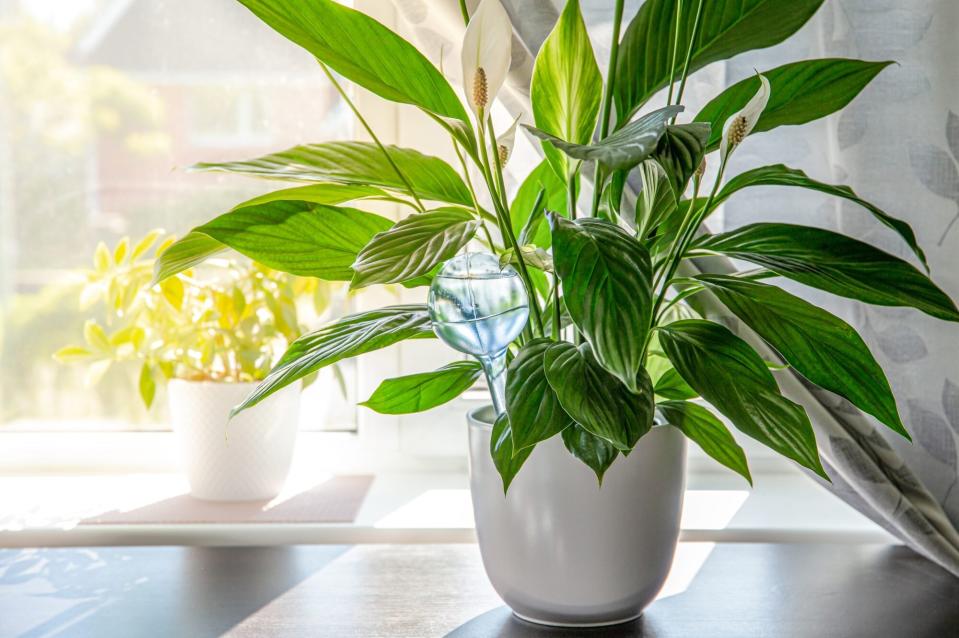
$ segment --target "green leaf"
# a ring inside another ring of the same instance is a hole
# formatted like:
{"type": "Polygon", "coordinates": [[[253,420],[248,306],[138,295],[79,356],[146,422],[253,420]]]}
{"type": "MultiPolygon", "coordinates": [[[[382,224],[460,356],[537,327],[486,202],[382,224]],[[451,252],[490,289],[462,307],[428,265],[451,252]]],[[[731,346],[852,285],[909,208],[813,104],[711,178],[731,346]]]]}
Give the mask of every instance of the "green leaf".
{"type": "MultiPolygon", "coordinates": [[[[842,109],[880,72],[892,62],[871,62],[852,59],[829,58],[801,61],[787,64],[763,73],[772,85],[770,99],[752,133],[768,131],[779,126],[803,124],[823,117],[842,109]]],[[[757,76],[752,76],[728,88],[705,106],[695,118],[696,122],[708,122],[713,126],[708,148],[713,151],[721,142],[723,125],[729,117],[742,109],[758,90],[760,81],[757,76]]]]}
{"type": "Polygon", "coordinates": [[[738,175],[727,183],[716,198],[716,205],[726,200],[738,191],[751,186],[789,186],[809,189],[848,200],[865,208],[880,222],[897,233],[909,246],[928,272],[929,268],[925,255],[920,246],[911,227],[905,222],[891,216],[876,206],[858,196],[849,186],[828,184],[811,179],[803,171],[778,164],[754,169],[738,175]]]}
{"type": "Polygon", "coordinates": [[[331,183],[320,183],[269,192],[246,201],[234,206],[232,210],[279,201],[295,201],[310,202],[318,204],[337,205],[357,200],[370,199],[385,199],[396,202],[401,201],[391,197],[386,191],[371,186],[331,183]]]}
{"type": "Polygon", "coordinates": [[[642,368],[643,347],[650,326],[652,299],[652,269],[648,252],[640,243],[616,225],[603,220],[588,218],[572,221],[553,215],[551,221],[553,232],[553,252],[555,269],[560,278],[567,307],[573,320],[589,341],[600,363],[633,390],[637,389],[637,374],[642,368]]]}
{"type": "Polygon", "coordinates": [[[921,272],[907,262],[857,240],[826,230],[796,225],[772,223],[759,223],[707,238],[698,247],[761,265],[778,274],[831,293],[873,304],[887,306],[909,306],[940,319],[959,321],[959,312],[952,300],[921,272]]]}
{"type": "Polygon", "coordinates": [[[728,418],[739,430],[828,480],[819,458],[814,432],[803,408],[782,396],[772,375],[759,355],[745,342],[723,326],[703,320],[681,320],[662,327],[657,332],[661,346],[678,372],[703,398],[728,418]]]}
{"type": "Polygon", "coordinates": [[[141,398],[147,409],[151,408],[156,392],[156,384],[152,369],[149,364],[144,363],[140,372],[138,384],[139,391],[141,398]]]}
{"type": "Polygon", "coordinates": [[[710,126],[701,122],[667,127],[652,157],[663,169],[666,182],[669,186],[676,203],[680,201],[690,180],[701,164],[705,153],[705,146],[710,134],[710,126]]]}
{"type": "MultiPolygon", "coordinates": [[[[744,52],[768,47],[780,43],[793,34],[814,15],[825,0],[704,0],[699,33],[693,45],[689,68],[690,74],[713,62],[727,59],[744,52]]],[[[671,76],[671,59],[676,28],[675,10],[679,3],[675,0],[646,0],[624,33],[617,58],[617,82],[614,95],[619,125],[631,119],[638,109],[659,90],[667,85],[671,76]]],[[[680,52],[685,52],[692,35],[696,3],[684,1],[678,39],[680,52]]],[[[678,82],[684,61],[684,55],[678,55],[672,74],[678,82]]]]}
{"type": "Polygon", "coordinates": [[[468,210],[456,208],[443,208],[408,216],[387,230],[377,234],[361,250],[352,266],[354,273],[350,288],[355,289],[374,284],[383,284],[403,282],[428,274],[439,264],[452,257],[469,242],[478,228],[480,222],[468,210]]]}
{"type": "Polygon", "coordinates": [[[421,373],[384,380],[366,401],[359,404],[382,414],[407,414],[425,411],[446,403],[457,397],[472,386],[482,373],[482,369],[479,363],[474,361],[458,361],[431,372],[421,373]]]}
{"type": "Polygon", "coordinates": [[[545,218],[545,211],[553,211],[565,213],[567,209],[567,187],[552,169],[547,161],[543,161],[529,173],[519,188],[510,206],[510,216],[514,233],[521,235],[525,233],[526,237],[523,243],[532,243],[542,248],[549,248],[551,244],[551,234],[547,224],[540,224],[545,218]],[[544,199],[535,207],[540,190],[545,192],[544,199]]]}
{"type": "Polygon", "coordinates": [[[595,358],[589,345],[584,343],[578,347],[565,342],[556,342],[547,349],[544,361],[547,379],[565,412],[591,433],[608,441],[622,451],[630,451],[642,435],[651,429],[654,409],[652,384],[645,370],[638,371],[636,385],[637,392],[632,392],[601,366],[595,358]]]}
{"type": "Polygon", "coordinates": [[[741,475],[752,485],[752,481],[745,453],[722,422],[707,409],[696,404],[683,401],[668,401],[656,405],[667,423],[676,427],[697,444],[708,455],[719,463],[741,475]]]}
{"type": "Polygon", "coordinates": [[[612,170],[629,170],[648,157],[655,149],[666,128],[666,122],[672,117],[682,111],[683,107],[674,105],[653,111],[630,123],[598,142],[592,144],[570,142],[532,126],[524,125],[527,130],[536,137],[551,144],[572,158],[582,161],[595,161],[612,170]]]}
{"type": "Polygon", "coordinates": [[[491,436],[491,454],[494,465],[502,477],[504,494],[506,494],[511,483],[534,449],[532,446],[514,451],[509,415],[504,412],[498,416],[493,426],[491,436]]]}
{"type": "Polygon", "coordinates": [[[522,347],[510,364],[507,372],[506,391],[506,402],[512,428],[513,446],[514,450],[520,450],[552,437],[570,425],[572,419],[562,408],[554,390],[547,379],[545,368],[545,354],[554,341],[541,338],[531,340],[522,347]]]}
{"type": "Polygon", "coordinates": [[[60,363],[69,363],[86,360],[92,356],[92,352],[88,349],[76,346],[69,346],[59,349],[54,355],[54,359],[60,363]]]}
{"type": "Polygon", "coordinates": [[[845,398],[908,439],[908,434],[900,419],[894,396],[884,373],[855,329],[839,318],[775,286],[721,275],[702,275],[697,277],[725,306],[778,351],[788,363],[811,382],[845,398]]]}
{"type": "Polygon", "coordinates": [[[227,246],[254,260],[274,269],[300,276],[311,276],[333,281],[348,280],[353,276],[351,266],[360,250],[378,233],[390,228],[391,220],[353,208],[329,206],[305,201],[289,201],[279,200],[235,209],[195,229],[164,252],[155,264],[155,280],[159,281],[198,263],[227,246]]]}
{"type": "Polygon", "coordinates": [[[102,327],[96,321],[91,319],[86,321],[83,328],[85,341],[89,346],[95,350],[104,351],[111,351],[111,344],[102,327]]]}
{"type": "MultiPolygon", "coordinates": [[[[530,88],[534,119],[537,128],[564,141],[576,144],[587,144],[591,139],[598,117],[603,86],[602,77],[591,45],[578,0],[568,0],[554,28],[542,45],[535,61],[530,88]]],[[[569,173],[567,159],[549,143],[544,143],[543,147],[547,158],[557,175],[565,179],[569,173]]]]}
{"type": "Polygon", "coordinates": [[[697,397],[698,395],[696,391],[692,389],[675,369],[671,368],[663,373],[654,385],[654,393],[658,396],[668,399],[680,401],[697,397]]]}
{"type": "Polygon", "coordinates": [[[205,234],[197,232],[191,232],[171,245],[159,255],[154,264],[154,276],[152,284],[157,284],[177,274],[202,263],[209,258],[226,250],[227,247],[215,239],[205,234]]]}
{"type": "Polygon", "coordinates": [[[231,411],[231,416],[258,403],[280,389],[318,370],[344,359],[389,346],[407,339],[430,338],[434,336],[426,305],[402,305],[385,307],[377,310],[355,313],[328,324],[316,331],[302,336],[293,342],[268,375],[242,403],[231,411]]]}
{"type": "MultiPolygon", "coordinates": [[[[378,146],[371,142],[330,142],[297,146],[283,151],[244,161],[195,164],[190,170],[201,172],[224,172],[261,178],[291,181],[322,182],[379,187],[403,194],[407,194],[407,187],[378,146]]],[[[386,149],[393,161],[409,181],[415,193],[421,198],[471,206],[472,202],[468,189],[458,174],[444,161],[436,157],[425,155],[414,150],[388,145],[386,149]]]]}
{"type": "Polygon", "coordinates": [[[564,444],[569,452],[584,463],[594,471],[601,486],[605,472],[618,457],[618,450],[611,444],[605,440],[594,435],[578,424],[574,423],[561,432],[564,444]]]}
{"type": "Polygon", "coordinates": [[[322,62],[353,82],[388,100],[415,105],[439,115],[466,121],[467,116],[456,94],[438,70],[411,44],[369,16],[331,0],[311,0],[307,2],[291,2],[287,0],[239,0],[242,4],[280,34],[302,47],[322,62]]]}

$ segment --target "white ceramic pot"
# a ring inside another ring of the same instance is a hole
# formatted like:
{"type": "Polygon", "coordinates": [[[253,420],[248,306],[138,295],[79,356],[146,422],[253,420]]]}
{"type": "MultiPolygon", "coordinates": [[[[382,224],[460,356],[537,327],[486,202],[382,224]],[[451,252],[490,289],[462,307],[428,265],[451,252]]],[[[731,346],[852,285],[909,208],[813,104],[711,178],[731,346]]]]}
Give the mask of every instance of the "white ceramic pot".
{"type": "Polygon", "coordinates": [[[471,464],[471,489],[477,535],[486,572],[495,590],[520,618],[541,624],[580,627],[616,624],[637,618],[661,589],[671,565],[679,533],[685,478],[685,437],[673,427],[657,427],[643,437],[628,458],[618,458],[605,475],[601,489],[593,471],[569,454],[558,435],[537,445],[503,497],[502,481],[489,455],[492,409],[486,406],[468,414],[471,464]]]}
{"type": "Polygon", "coordinates": [[[272,395],[259,404],[229,419],[229,412],[254,390],[256,383],[224,383],[171,380],[168,386],[171,420],[193,496],[201,499],[217,501],[243,501],[271,499],[280,493],[290,468],[298,423],[300,396],[300,384],[293,384],[272,395]]]}

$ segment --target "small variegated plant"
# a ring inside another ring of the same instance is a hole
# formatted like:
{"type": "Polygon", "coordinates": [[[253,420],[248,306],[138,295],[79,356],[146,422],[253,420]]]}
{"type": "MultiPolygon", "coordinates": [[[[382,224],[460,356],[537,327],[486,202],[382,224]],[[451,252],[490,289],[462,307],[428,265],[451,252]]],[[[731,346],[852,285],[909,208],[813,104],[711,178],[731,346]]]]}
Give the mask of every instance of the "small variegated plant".
{"type": "Polygon", "coordinates": [[[138,388],[145,407],[152,406],[158,384],[173,377],[193,381],[248,382],[263,380],[285,348],[301,334],[296,300],[311,297],[315,311],[322,312],[328,304],[330,284],[319,280],[294,277],[275,271],[246,259],[212,259],[202,266],[202,273],[187,268],[153,286],[155,254],[163,254],[176,240],[155,229],[133,245],[128,238],[122,238],[112,250],[101,242],[95,251],[93,268],[82,273],[85,281],[79,305],[84,313],[101,306],[104,322],[89,318],[84,327],[84,344],[64,347],[54,355],[63,363],[83,363],[88,366],[90,383],[98,381],[112,364],[139,366],[138,388]]]}
{"type": "MultiPolygon", "coordinates": [[[[843,186],[823,183],[782,164],[763,165],[735,176],[727,174],[728,158],[752,134],[823,118],[847,105],[888,63],[836,58],[803,60],[763,71],[724,90],[693,116],[681,106],[688,78],[708,64],[785,41],[813,16],[825,0],[646,0],[624,28],[624,0],[615,0],[610,59],[603,79],[577,0],[569,0],[537,55],[529,89],[534,124],[524,128],[541,142],[544,157],[511,197],[503,177],[517,128],[496,132],[489,114],[509,68],[512,27],[500,0],[483,0],[470,18],[465,1],[459,4],[467,25],[462,54],[464,103],[444,76],[414,46],[366,15],[330,0],[239,0],[268,25],[313,55],[352,108],[334,73],[386,99],[416,107],[435,121],[437,134],[450,136],[459,171],[435,156],[383,144],[357,111],[372,141],[311,143],[252,160],[198,165],[196,170],[225,172],[301,183],[243,203],[196,229],[165,251],[156,266],[161,281],[229,247],[277,270],[364,287],[376,284],[427,286],[439,266],[475,241],[516,267],[530,295],[530,321],[510,349],[505,412],[494,425],[491,452],[507,486],[537,443],[559,435],[571,453],[601,476],[620,454],[627,454],[654,424],[678,428],[718,461],[750,480],[746,458],[718,414],[743,433],[826,478],[805,409],[783,396],[771,370],[786,365],[808,381],[840,395],[899,434],[908,437],[884,373],[856,331],[843,320],[771,283],[781,277],[872,305],[908,306],[943,320],[959,321],[956,305],[927,276],[925,258],[910,227],[843,186]],[[810,189],[853,202],[900,236],[923,269],[851,237],[799,224],[757,223],[718,235],[703,234],[702,225],[724,201],[759,185],[810,189]],[[770,363],[732,331],[695,311],[707,297],[737,317],[781,357],[770,363]],[[742,272],[703,272],[710,264],[692,258],[722,255],[756,265],[742,272]],[[396,223],[363,208],[378,199],[410,208],[412,213],[396,223]],[[665,108],[646,108],[654,95],[665,97],[665,108]],[[716,169],[711,183],[705,183],[706,162],[716,169]]],[[[255,392],[238,409],[250,407],[284,386],[340,360],[406,340],[433,336],[425,304],[385,307],[345,317],[297,339],[255,392]]],[[[479,364],[461,361],[431,372],[386,380],[364,405],[388,413],[419,412],[450,400],[471,386],[480,374],[479,364]]]]}

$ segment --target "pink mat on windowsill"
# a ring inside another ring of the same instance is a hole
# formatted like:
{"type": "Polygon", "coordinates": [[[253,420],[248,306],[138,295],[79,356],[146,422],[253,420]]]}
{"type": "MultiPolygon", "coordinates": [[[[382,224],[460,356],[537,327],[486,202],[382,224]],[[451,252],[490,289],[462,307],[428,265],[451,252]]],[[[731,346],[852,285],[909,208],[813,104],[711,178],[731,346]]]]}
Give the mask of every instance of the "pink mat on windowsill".
{"type": "Polygon", "coordinates": [[[228,523],[346,523],[354,521],[373,480],[373,475],[335,476],[282,501],[257,501],[233,503],[225,503],[200,500],[184,494],[126,511],[111,511],[82,521],[80,525],[127,524],[205,524],[228,523]]]}

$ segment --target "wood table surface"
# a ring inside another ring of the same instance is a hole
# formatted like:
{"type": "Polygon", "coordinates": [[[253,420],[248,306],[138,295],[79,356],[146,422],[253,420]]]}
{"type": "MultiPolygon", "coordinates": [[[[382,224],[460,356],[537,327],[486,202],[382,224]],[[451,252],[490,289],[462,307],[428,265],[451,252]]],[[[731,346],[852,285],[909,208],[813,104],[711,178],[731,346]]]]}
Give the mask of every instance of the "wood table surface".
{"type": "Polygon", "coordinates": [[[487,582],[476,544],[249,547],[112,547],[0,550],[0,637],[88,636],[99,638],[243,636],[260,637],[304,637],[477,638],[481,637],[632,636],[663,638],[836,637],[947,638],[959,635],[959,580],[904,547],[846,544],[728,544],[681,543],[670,582],[663,593],[636,622],[614,628],[576,632],[542,628],[514,619],[487,582]]]}

